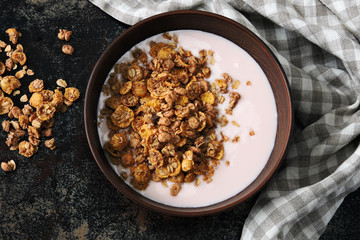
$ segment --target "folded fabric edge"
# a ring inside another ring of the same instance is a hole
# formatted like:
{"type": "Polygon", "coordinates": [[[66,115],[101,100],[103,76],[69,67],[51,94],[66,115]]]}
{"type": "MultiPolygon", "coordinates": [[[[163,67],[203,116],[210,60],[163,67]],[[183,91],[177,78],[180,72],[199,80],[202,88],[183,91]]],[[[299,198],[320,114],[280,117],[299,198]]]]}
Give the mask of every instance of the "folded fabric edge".
{"type": "Polygon", "coordinates": [[[140,20],[138,17],[137,21],[132,15],[127,15],[126,13],[118,11],[118,10],[105,1],[101,0],[89,0],[89,2],[90,2],[117,20],[122,22],[128,25],[132,25],[136,23],[136,22],[140,20]]]}

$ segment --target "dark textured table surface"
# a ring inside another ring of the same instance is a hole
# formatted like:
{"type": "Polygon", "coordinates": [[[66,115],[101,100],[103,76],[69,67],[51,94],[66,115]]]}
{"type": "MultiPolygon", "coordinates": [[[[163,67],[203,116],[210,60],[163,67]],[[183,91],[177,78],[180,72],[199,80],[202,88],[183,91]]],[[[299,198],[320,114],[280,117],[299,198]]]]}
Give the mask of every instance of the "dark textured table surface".
{"type": "MultiPolygon", "coordinates": [[[[123,32],[128,26],[113,19],[86,0],[23,0],[19,1],[9,0],[0,0],[0,39],[9,42],[4,30],[15,26],[23,35],[19,41],[23,46],[28,57],[27,66],[35,71],[35,76],[22,79],[24,87],[35,78],[44,79],[46,89],[56,89],[56,79],[62,78],[71,86],[77,87],[82,94],[79,100],[64,113],[55,115],[54,136],[57,142],[57,148],[53,151],[41,146],[37,154],[28,159],[13,151],[9,151],[5,143],[6,135],[5,131],[0,131],[0,161],[14,159],[17,165],[16,172],[6,173],[0,170],[0,239],[239,239],[244,222],[255,199],[218,215],[195,218],[182,218],[166,216],[143,209],[125,198],[102,174],[92,156],[87,143],[83,123],[83,110],[85,89],[92,68],[104,49],[115,37],[123,32]],[[63,54],[60,49],[64,43],[57,38],[58,28],[70,29],[74,32],[70,44],[76,49],[72,56],[63,54]]],[[[353,239],[360,234],[360,192],[359,190],[347,196],[324,232],[322,239],[353,239]]],[[[2,122],[6,117],[0,115],[2,122]]],[[[0,55],[3,61],[4,51],[0,55]]]]}

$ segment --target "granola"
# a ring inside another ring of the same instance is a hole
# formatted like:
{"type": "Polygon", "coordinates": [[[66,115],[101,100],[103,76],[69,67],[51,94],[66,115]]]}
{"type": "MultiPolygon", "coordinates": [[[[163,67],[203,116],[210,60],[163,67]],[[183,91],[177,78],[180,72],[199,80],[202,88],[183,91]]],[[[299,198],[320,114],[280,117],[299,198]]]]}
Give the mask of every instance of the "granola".
{"type": "Polygon", "coordinates": [[[210,140],[209,133],[217,126],[212,117],[217,115],[215,95],[210,91],[210,84],[205,80],[210,77],[211,72],[207,65],[207,50],[200,51],[200,58],[193,56],[191,52],[178,47],[175,41],[177,38],[167,33],[162,36],[169,40],[173,38],[174,42],[150,42],[151,49],[148,54],[137,48],[132,53],[134,59],[130,62],[123,62],[115,65],[115,74],[110,74],[107,84],[103,88],[103,92],[109,96],[105,101],[105,107],[101,112],[101,118],[107,119],[106,123],[112,131],[112,136],[109,141],[105,143],[104,148],[109,154],[111,162],[130,168],[131,184],[137,189],[142,190],[146,188],[150,181],[155,180],[159,182],[169,181],[174,182],[170,189],[170,194],[174,196],[178,194],[184,182],[194,182],[200,175],[209,182],[214,172],[211,160],[222,160],[224,149],[221,142],[214,139],[210,140]],[[122,140],[119,146],[113,137],[118,138],[122,134],[121,138],[130,140],[122,140]]]}
{"type": "MultiPolygon", "coordinates": [[[[52,127],[54,123],[54,116],[56,112],[64,112],[65,104],[68,106],[78,99],[80,95],[79,89],[68,87],[64,80],[57,82],[64,89],[64,93],[60,89],[51,90],[45,89],[44,81],[40,79],[35,79],[31,81],[25,89],[21,89],[22,85],[25,81],[20,82],[20,79],[33,76],[35,73],[25,65],[27,61],[27,57],[24,51],[24,47],[17,42],[22,34],[14,28],[10,28],[6,32],[9,36],[10,45],[0,40],[0,49],[4,49],[8,58],[5,60],[5,64],[0,60],[0,115],[7,115],[10,120],[2,120],[2,128],[7,134],[6,144],[9,146],[10,150],[18,150],[19,154],[27,158],[32,156],[36,153],[42,139],[45,146],[52,150],[56,148],[55,138],[50,138],[53,136],[52,127]],[[12,97],[21,94],[20,103],[24,107],[15,106],[12,97]],[[7,73],[17,70],[14,75],[7,73]],[[21,93],[28,90],[27,94],[21,93]],[[22,66],[21,70],[18,65],[22,66]]],[[[69,32],[63,32],[66,41],[68,41],[71,35],[69,32]]]]}

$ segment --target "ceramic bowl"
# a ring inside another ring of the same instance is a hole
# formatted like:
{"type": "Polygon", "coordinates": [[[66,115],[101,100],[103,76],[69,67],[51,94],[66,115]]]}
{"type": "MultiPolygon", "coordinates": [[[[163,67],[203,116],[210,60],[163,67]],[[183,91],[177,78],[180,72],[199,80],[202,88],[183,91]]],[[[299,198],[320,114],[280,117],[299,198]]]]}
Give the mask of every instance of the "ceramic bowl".
{"type": "Polygon", "coordinates": [[[99,167],[111,183],[125,196],[144,207],[161,213],[180,216],[198,216],[212,214],[228,209],[249,199],[261,190],[277,170],[284,157],[291,133],[293,115],[290,94],[286,77],[278,61],[266,45],[252,32],[241,24],[222,16],[206,12],[187,10],[163,13],[146,19],[129,28],[114,40],[106,49],[97,62],[91,74],[86,91],[84,112],[85,126],[88,142],[93,155],[99,167]],[[241,47],[254,58],[263,70],[269,81],[275,97],[278,117],[278,125],[275,143],[272,153],[260,175],[246,188],[234,196],[222,202],[209,206],[193,208],[184,208],[169,206],[150,200],[137,192],[120,178],[110,165],[101,146],[97,129],[97,108],[101,89],[111,69],[121,56],[138,43],[154,35],[164,32],[182,29],[188,29],[199,30],[216,34],[229,40],[241,47]]]}

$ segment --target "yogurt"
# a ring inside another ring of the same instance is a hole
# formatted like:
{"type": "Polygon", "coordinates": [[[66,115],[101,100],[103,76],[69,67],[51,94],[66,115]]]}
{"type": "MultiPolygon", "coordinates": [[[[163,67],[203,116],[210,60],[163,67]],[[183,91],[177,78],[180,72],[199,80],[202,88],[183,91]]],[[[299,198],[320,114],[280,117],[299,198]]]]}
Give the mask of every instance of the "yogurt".
{"type": "MultiPolygon", "coordinates": [[[[215,172],[210,183],[202,182],[197,186],[193,183],[183,183],[177,196],[171,196],[168,189],[160,183],[151,181],[146,190],[138,192],[146,197],[153,200],[167,205],[179,207],[199,207],[208,206],[225,200],[240,192],[253,182],[263,169],[272,152],[275,140],[277,127],[277,113],[275,99],[270,85],[263,71],[254,59],[244,50],[227,39],[210,33],[194,30],[181,30],[170,32],[171,35],[176,34],[178,38],[178,46],[191,51],[197,58],[200,50],[213,50],[215,63],[207,66],[211,68],[211,77],[206,80],[211,83],[222,77],[222,73],[227,73],[235,80],[240,80],[240,85],[235,91],[229,85],[229,90],[238,92],[241,97],[231,116],[225,113],[229,100],[228,93],[224,95],[226,101],[218,105],[219,117],[226,115],[229,123],[225,126],[216,128],[218,139],[222,138],[220,132],[230,140],[224,143],[224,156],[219,165],[215,167],[215,172]],[[240,137],[238,142],[231,142],[236,137],[240,137]]],[[[167,41],[159,34],[141,42],[135,46],[148,53],[150,48],[149,41],[167,41]]],[[[108,140],[109,129],[103,119],[98,128],[101,144],[104,145],[108,140]]],[[[100,97],[98,108],[98,115],[104,106],[104,102],[107,97],[102,93],[100,97]]],[[[132,60],[130,51],[120,58],[118,62],[122,62],[132,60]]],[[[118,174],[125,171],[130,172],[119,165],[111,165],[118,174]]],[[[113,68],[109,74],[115,70],[113,68]]],[[[169,187],[173,184],[169,182],[169,187]]],[[[130,184],[128,179],[126,183],[130,184]]]]}

